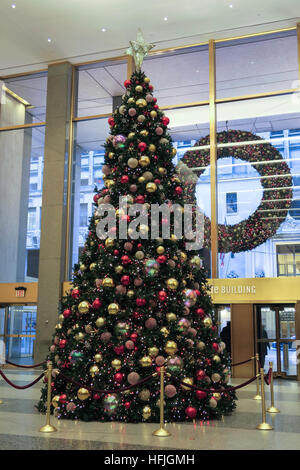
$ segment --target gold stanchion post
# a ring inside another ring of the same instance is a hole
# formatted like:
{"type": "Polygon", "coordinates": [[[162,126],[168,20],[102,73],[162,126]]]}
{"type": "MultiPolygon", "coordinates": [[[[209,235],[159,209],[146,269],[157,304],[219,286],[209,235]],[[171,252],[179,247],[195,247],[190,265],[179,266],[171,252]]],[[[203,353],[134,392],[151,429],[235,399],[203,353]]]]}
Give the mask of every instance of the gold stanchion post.
{"type": "Polygon", "coordinates": [[[271,425],[270,424],[266,422],[266,417],[265,398],[264,379],[264,370],[262,367],[260,370],[261,381],[261,385],[262,409],[262,421],[261,423],[257,425],[256,429],[261,430],[271,430],[273,429],[271,425]]]}
{"type": "Polygon", "coordinates": [[[49,361],[47,365],[47,375],[46,373],[48,383],[47,392],[47,405],[46,420],[46,424],[39,429],[39,431],[45,433],[55,432],[58,430],[53,426],[51,425],[50,421],[50,417],[51,397],[51,390],[52,370],[52,362],[49,361]]]}
{"type": "Polygon", "coordinates": [[[254,358],[255,360],[255,371],[257,379],[256,380],[256,394],[253,398],[253,400],[261,400],[262,398],[260,394],[259,387],[259,373],[260,375],[259,366],[259,357],[258,353],[257,353],[254,358]]]}
{"type": "Polygon", "coordinates": [[[166,430],[164,424],[164,381],[165,367],[161,365],[160,370],[160,428],[152,433],[154,436],[161,437],[167,437],[171,435],[171,433],[166,430]]]}
{"type": "Polygon", "coordinates": [[[274,390],[273,373],[273,362],[269,362],[269,367],[272,369],[270,386],[271,404],[271,405],[267,410],[268,413],[280,413],[279,409],[276,408],[274,402],[274,390]]]}

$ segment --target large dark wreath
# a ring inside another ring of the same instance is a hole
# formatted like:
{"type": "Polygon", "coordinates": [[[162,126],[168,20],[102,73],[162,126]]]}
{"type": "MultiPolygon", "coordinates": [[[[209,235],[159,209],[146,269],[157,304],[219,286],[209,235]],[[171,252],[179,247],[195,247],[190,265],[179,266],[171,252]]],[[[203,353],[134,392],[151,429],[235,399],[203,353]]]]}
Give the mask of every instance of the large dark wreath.
{"type": "MultiPolygon", "coordinates": [[[[262,144],[251,144],[240,146],[218,147],[217,159],[228,157],[235,157],[251,163],[252,167],[261,175],[261,184],[263,188],[263,197],[256,211],[247,219],[235,225],[218,224],[218,234],[219,252],[232,252],[236,253],[250,250],[262,244],[276,233],[279,227],[286,217],[292,201],[292,178],[289,167],[283,160],[279,151],[269,143],[262,144]]],[[[203,167],[193,172],[199,177],[210,163],[210,149],[205,149],[187,151],[181,161],[190,168],[203,167]]],[[[217,143],[232,143],[249,141],[262,140],[262,138],[249,132],[236,130],[217,133],[217,143]]],[[[196,183],[187,181],[185,186],[186,199],[191,203],[195,203],[195,191],[196,183]]],[[[209,248],[211,227],[210,219],[205,216],[205,223],[204,246],[209,248]]],[[[195,146],[206,146],[210,144],[210,139],[209,135],[196,142],[195,146]]]]}

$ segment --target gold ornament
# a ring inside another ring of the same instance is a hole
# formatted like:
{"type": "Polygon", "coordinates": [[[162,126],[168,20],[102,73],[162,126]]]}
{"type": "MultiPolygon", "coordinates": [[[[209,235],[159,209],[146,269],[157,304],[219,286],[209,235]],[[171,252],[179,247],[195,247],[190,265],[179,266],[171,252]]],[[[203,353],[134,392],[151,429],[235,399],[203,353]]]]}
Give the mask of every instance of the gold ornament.
{"type": "Polygon", "coordinates": [[[94,271],[96,269],[97,265],[96,263],[91,263],[89,267],[90,271],[94,271]]]}
{"type": "Polygon", "coordinates": [[[166,316],[168,322],[175,322],[177,319],[177,317],[175,313],[169,312],[171,313],[167,313],[166,316]]]}
{"type": "Polygon", "coordinates": [[[135,90],[138,94],[139,93],[143,92],[143,87],[141,85],[137,85],[135,88],[135,90]]]}
{"type": "Polygon", "coordinates": [[[201,341],[199,341],[196,346],[197,350],[201,351],[205,349],[205,343],[201,341]]]}
{"type": "Polygon", "coordinates": [[[176,156],[177,152],[177,151],[173,146],[172,150],[171,154],[172,152],[172,156],[176,156]]]}
{"type": "Polygon", "coordinates": [[[145,167],[149,165],[150,164],[150,160],[148,156],[142,156],[139,160],[139,164],[141,167],[145,167]]]}
{"type": "Polygon", "coordinates": [[[174,234],[173,233],[170,237],[170,239],[172,242],[176,242],[178,239],[176,235],[174,234]]]}
{"type": "Polygon", "coordinates": [[[122,369],[121,368],[122,364],[120,360],[118,359],[114,359],[111,363],[112,367],[116,370],[122,369]]]}
{"type": "Polygon", "coordinates": [[[59,322],[63,322],[64,321],[64,317],[61,313],[58,318],[59,320],[59,322]]]}
{"type": "Polygon", "coordinates": [[[219,356],[218,355],[214,355],[212,359],[214,362],[219,363],[221,362],[221,360],[219,356]]]}
{"type": "Polygon", "coordinates": [[[169,335],[169,331],[166,327],[162,327],[160,330],[161,334],[165,337],[167,337],[169,335]]]}
{"type": "Polygon", "coordinates": [[[158,169],[159,174],[164,175],[168,172],[167,171],[166,168],[160,167],[158,169]]]}
{"type": "MultiPolygon", "coordinates": [[[[184,383],[189,385],[193,385],[193,378],[191,378],[187,377],[183,379],[182,382],[184,382],[184,383]]],[[[182,385],[181,384],[182,389],[189,391],[192,391],[192,388],[182,385]]]]}
{"type": "Polygon", "coordinates": [[[140,183],[144,183],[146,181],[144,177],[142,176],[141,175],[138,179],[139,184],[140,183]]]}
{"type": "Polygon", "coordinates": [[[60,397],[61,396],[57,395],[52,398],[52,402],[51,403],[54,408],[57,408],[59,405],[59,401],[60,397]]]}
{"type": "Polygon", "coordinates": [[[151,408],[149,406],[145,406],[143,409],[143,418],[146,420],[150,418],[151,416],[151,408]]]}
{"type": "Polygon", "coordinates": [[[178,350],[176,342],[172,341],[167,341],[167,342],[164,349],[167,354],[171,356],[175,355],[175,354],[177,351],[178,350]]]}
{"type": "Polygon", "coordinates": [[[217,402],[218,401],[221,399],[221,394],[219,393],[213,393],[213,396],[217,402]]]}
{"type": "Polygon", "coordinates": [[[141,358],[139,362],[142,367],[150,367],[152,365],[152,361],[151,357],[147,356],[145,356],[141,358]]]}
{"type": "Polygon", "coordinates": [[[115,241],[114,240],[110,238],[106,238],[105,243],[106,248],[111,248],[115,245],[115,241]]]}
{"type": "Polygon", "coordinates": [[[133,97],[130,97],[128,100],[128,104],[133,104],[135,101],[133,97]]]}
{"type": "Polygon", "coordinates": [[[115,268],[115,272],[118,274],[121,274],[119,273],[123,272],[124,268],[123,266],[119,265],[118,264],[115,268]]]}
{"type": "Polygon", "coordinates": [[[128,135],[128,139],[133,139],[135,137],[135,133],[134,132],[130,132],[128,135]]]}
{"type": "Polygon", "coordinates": [[[166,282],[167,286],[170,290],[176,290],[178,287],[178,282],[177,280],[173,278],[169,278],[166,282]]]}
{"type": "Polygon", "coordinates": [[[82,332],[80,332],[76,334],[75,337],[76,341],[83,341],[85,337],[85,334],[82,332]]]}
{"type": "Polygon", "coordinates": [[[115,155],[113,152],[109,152],[108,157],[110,158],[108,159],[113,159],[115,155]]]}
{"type": "Polygon", "coordinates": [[[104,326],[106,322],[105,318],[103,317],[99,317],[98,319],[97,317],[96,323],[95,321],[97,327],[100,328],[104,326]]]}
{"type": "Polygon", "coordinates": [[[150,83],[150,78],[149,77],[145,77],[144,80],[145,83],[150,83]]]}
{"type": "Polygon", "coordinates": [[[135,169],[138,165],[138,160],[135,158],[132,157],[128,159],[127,164],[130,168],[135,169]]]}
{"type": "Polygon", "coordinates": [[[152,357],[156,357],[158,355],[159,351],[159,349],[155,346],[148,348],[148,354],[152,357]]]}
{"type": "Polygon", "coordinates": [[[80,271],[82,271],[82,272],[86,270],[86,266],[84,264],[80,264],[80,271]]]}
{"type": "Polygon", "coordinates": [[[131,298],[134,296],[134,291],[132,290],[128,290],[127,295],[130,299],[131,298]]]}
{"type": "Polygon", "coordinates": [[[199,256],[193,256],[193,257],[190,262],[193,267],[201,267],[201,260],[199,256]]]}
{"type": "Polygon", "coordinates": [[[144,389],[140,391],[138,397],[139,395],[140,400],[144,401],[148,401],[150,397],[150,391],[148,389],[144,389]]]}
{"type": "Polygon", "coordinates": [[[163,254],[165,252],[165,248],[162,246],[158,246],[156,250],[157,253],[159,254],[163,254]]]}
{"type": "Polygon", "coordinates": [[[97,353],[96,355],[95,353],[94,359],[96,363],[98,363],[102,362],[103,358],[101,353],[97,353]]]}
{"type": "Polygon", "coordinates": [[[149,144],[148,149],[151,153],[154,153],[156,150],[156,146],[153,144],[149,144]]]}
{"type": "Polygon", "coordinates": [[[153,174],[149,171],[145,171],[147,172],[144,172],[142,176],[144,177],[146,181],[151,181],[153,178],[153,174]]]}
{"type": "Polygon", "coordinates": [[[145,129],[144,129],[140,131],[140,135],[143,137],[147,137],[149,134],[149,132],[145,129]]]}
{"type": "Polygon", "coordinates": [[[146,191],[150,193],[155,192],[157,189],[157,185],[154,183],[148,182],[150,183],[147,183],[146,187],[146,191]]]}
{"type": "Polygon", "coordinates": [[[153,110],[150,112],[151,119],[152,117],[153,119],[157,117],[157,112],[153,110]]]}
{"type": "Polygon", "coordinates": [[[78,396],[79,400],[84,401],[88,399],[90,395],[90,393],[87,389],[83,388],[80,388],[77,393],[77,398],[78,396]]]}
{"type": "Polygon", "coordinates": [[[107,287],[112,288],[114,287],[114,282],[112,278],[106,277],[108,278],[104,278],[102,284],[103,287],[107,287]]]}
{"type": "Polygon", "coordinates": [[[186,261],[187,260],[187,256],[186,253],[182,252],[180,252],[180,260],[182,263],[186,261]]]}
{"type": "Polygon", "coordinates": [[[111,303],[110,305],[109,303],[108,309],[108,313],[111,315],[116,315],[119,311],[119,305],[116,303],[111,303]]]}
{"type": "Polygon", "coordinates": [[[113,180],[107,179],[105,181],[105,185],[108,189],[109,188],[115,184],[115,182],[113,180]]]}
{"type": "Polygon", "coordinates": [[[136,101],[136,105],[140,108],[142,108],[146,106],[147,106],[147,101],[145,99],[141,98],[136,101]]]}
{"type": "Polygon", "coordinates": [[[78,310],[81,314],[85,314],[88,313],[89,309],[89,303],[87,301],[84,301],[80,302],[78,306],[78,310]]]}
{"type": "Polygon", "coordinates": [[[96,365],[92,365],[94,366],[91,366],[89,370],[91,377],[95,377],[95,375],[98,375],[100,371],[98,366],[96,365]]]}
{"type": "Polygon", "coordinates": [[[209,317],[205,317],[203,321],[204,325],[206,328],[210,328],[212,325],[212,319],[209,317]]]}

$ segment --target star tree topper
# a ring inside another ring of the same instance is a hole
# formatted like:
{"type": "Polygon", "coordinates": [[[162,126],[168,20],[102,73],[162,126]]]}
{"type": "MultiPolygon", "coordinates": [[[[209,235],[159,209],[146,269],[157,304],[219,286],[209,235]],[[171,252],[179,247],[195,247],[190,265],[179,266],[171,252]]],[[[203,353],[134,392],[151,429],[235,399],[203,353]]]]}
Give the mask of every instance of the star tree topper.
{"type": "Polygon", "coordinates": [[[153,47],[154,49],[155,45],[153,44],[148,44],[146,43],[141,30],[139,27],[137,35],[137,40],[135,41],[130,41],[130,47],[126,50],[126,54],[128,55],[132,55],[136,66],[136,70],[140,72],[142,64],[144,58],[153,47]]]}

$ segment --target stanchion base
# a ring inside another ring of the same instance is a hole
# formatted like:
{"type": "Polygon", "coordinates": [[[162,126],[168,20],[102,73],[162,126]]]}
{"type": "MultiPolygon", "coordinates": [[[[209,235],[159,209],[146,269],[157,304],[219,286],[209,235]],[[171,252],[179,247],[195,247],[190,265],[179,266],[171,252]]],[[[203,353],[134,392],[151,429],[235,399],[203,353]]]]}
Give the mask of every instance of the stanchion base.
{"type": "Polygon", "coordinates": [[[279,411],[275,406],[272,406],[266,409],[268,410],[265,410],[269,413],[280,413],[280,409],[279,411]]]}
{"type": "Polygon", "coordinates": [[[3,404],[3,400],[0,399],[0,404],[3,404]]]}
{"type": "Polygon", "coordinates": [[[261,395],[257,395],[253,397],[253,400],[261,400],[262,399],[261,395]]]}
{"type": "Polygon", "coordinates": [[[263,422],[264,423],[260,423],[256,428],[256,429],[261,430],[272,430],[273,428],[269,423],[263,422]]]}
{"type": "Polygon", "coordinates": [[[55,427],[50,424],[47,424],[43,426],[39,429],[39,432],[48,433],[52,432],[56,432],[58,430],[55,427]]]}
{"type": "Polygon", "coordinates": [[[163,428],[159,428],[159,429],[153,432],[152,435],[159,437],[167,437],[171,436],[171,433],[167,431],[167,430],[163,428]]]}

